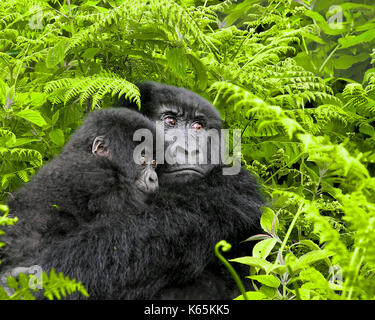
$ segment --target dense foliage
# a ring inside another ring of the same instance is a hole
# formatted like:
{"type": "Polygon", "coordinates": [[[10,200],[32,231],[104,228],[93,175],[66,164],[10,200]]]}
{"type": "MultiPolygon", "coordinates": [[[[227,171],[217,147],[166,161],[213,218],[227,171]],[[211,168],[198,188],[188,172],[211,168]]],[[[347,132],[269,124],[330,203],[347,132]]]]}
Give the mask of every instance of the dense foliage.
{"type": "MultiPolygon", "coordinates": [[[[116,97],[123,95],[139,104],[139,92],[134,82],[148,79],[188,88],[209,99],[220,110],[226,128],[242,130],[242,160],[245,167],[259,177],[270,200],[262,218],[263,233],[247,240],[257,242],[253,251],[232,261],[250,266],[249,277],[241,281],[251,281],[256,289],[245,296],[250,299],[375,299],[375,231],[375,129],[375,69],[371,65],[375,60],[375,7],[372,0],[297,0],[246,0],[242,1],[194,0],[9,0],[0,2],[0,109],[2,125],[0,129],[0,198],[3,202],[7,195],[29,179],[42,164],[55,156],[89,111],[110,106],[116,97]]],[[[15,223],[4,216],[0,223],[15,223]]]]}

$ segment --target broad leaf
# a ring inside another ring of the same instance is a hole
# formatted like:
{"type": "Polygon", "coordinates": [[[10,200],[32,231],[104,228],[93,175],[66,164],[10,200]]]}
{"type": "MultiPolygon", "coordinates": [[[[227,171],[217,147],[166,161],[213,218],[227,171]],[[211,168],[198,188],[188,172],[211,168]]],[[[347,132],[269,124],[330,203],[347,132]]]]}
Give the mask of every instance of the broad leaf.
{"type": "Polygon", "coordinates": [[[41,115],[39,111],[29,109],[25,109],[21,111],[17,113],[16,112],[16,116],[20,117],[29,121],[41,127],[47,124],[43,117],[41,115]]]}
{"type": "Polygon", "coordinates": [[[62,130],[60,129],[55,129],[49,133],[49,137],[50,137],[52,142],[59,146],[63,146],[65,142],[64,134],[62,130]]]}
{"type": "Polygon", "coordinates": [[[250,276],[246,277],[249,278],[253,280],[255,280],[269,287],[276,288],[280,287],[280,283],[279,279],[272,275],[252,275],[254,276],[250,276]]]}

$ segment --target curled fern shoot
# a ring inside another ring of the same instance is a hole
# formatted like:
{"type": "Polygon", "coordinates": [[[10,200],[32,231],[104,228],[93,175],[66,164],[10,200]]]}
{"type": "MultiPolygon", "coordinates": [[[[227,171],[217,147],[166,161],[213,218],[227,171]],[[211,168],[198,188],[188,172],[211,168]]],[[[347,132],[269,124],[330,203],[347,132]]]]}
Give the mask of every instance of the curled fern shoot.
{"type": "Polygon", "coordinates": [[[220,240],[215,246],[215,254],[219,259],[225,266],[231,274],[235,281],[241,293],[245,300],[248,300],[247,294],[244,286],[240,278],[235,270],[228,261],[224,258],[220,252],[220,249],[225,252],[229,251],[231,249],[231,245],[227,242],[224,240],[220,240]]]}

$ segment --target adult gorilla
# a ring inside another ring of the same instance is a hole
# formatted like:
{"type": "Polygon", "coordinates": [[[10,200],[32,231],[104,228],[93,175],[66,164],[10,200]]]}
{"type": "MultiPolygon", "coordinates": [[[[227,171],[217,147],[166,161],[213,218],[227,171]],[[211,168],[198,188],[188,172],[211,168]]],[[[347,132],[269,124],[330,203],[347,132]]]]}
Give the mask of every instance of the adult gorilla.
{"type": "MultiPolygon", "coordinates": [[[[165,163],[158,168],[160,189],[154,200],[154,205],[161,214],[169,212],[181,218],[181,222],[176,228],[175,233],[185,229],[185,237],[180,237],[182,251],[177,253],[175,246],[169,246],[177,255],[180,262],[171,266],[170,275],[175,273],[175,279],[171,282],[159,293],[158,297],[164,299],[226,299],[235,297],[238,293],[233,280],[214,255],[213,250],[215,243],[220,240],[225,239],[234,245],[230,255],[237,257],[243,254],[248,255],[251,251],[251,246],[239,243],[253,234],[260,232],[260,207],[264,203],[257,184],[249,172],[243,169],[236,175],[223,175],[223,165],[210,163],[194,164],[185,161],[189,156],[203,153],[199,143],[188,144],[165,141],[166,155],[178,160],[173,164],[165,163]],[[180,267],[185,265],[187,260],[190,264],[195,260],[196,268],[194,273],[184,273],[180,267]]],[[[195,140],[195,134],[214,129],[221,131],[221,119],[218,113],[208,101],[185,89],[153,82],[145,82],[138,85],[141,95],[141,113],[151,120],[163,125],[165,136],[169,138],[179,131],[189,141],[195,140]]],[[[121,100],[117,105],[138,110],[137,105],[121,100]]],[[[212,154],[208,154],[208,160],[213,159],[212,154]]],[[[206,150],[211,150],[209,145],[206,150]]]]}

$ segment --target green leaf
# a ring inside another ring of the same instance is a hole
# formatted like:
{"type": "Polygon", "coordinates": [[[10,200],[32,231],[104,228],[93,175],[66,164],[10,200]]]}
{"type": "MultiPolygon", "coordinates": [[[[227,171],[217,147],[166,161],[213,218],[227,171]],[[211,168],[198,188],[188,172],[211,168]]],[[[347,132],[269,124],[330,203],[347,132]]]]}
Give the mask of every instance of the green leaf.
{"type": "Polygon", "coordinates": [[[208,77],[207,76],[207,70],[205,66],[201,61],[195,54],[191,53],[187,55],[187,56],[195,71],[196,75],[196,79],[198,86],[201,90],[205,90],[207,86],[208,77]]]}
{"type": "Polygon", "coordinates": [[[178,48],[172,48],[167,52],[166,56],[168,64],[169,67],[173,70],[175,74],[180,76],[181,77],[185,77],[186,75],[186,66],[187,58],[184,51],[182,49],[178,48]]]}
{"type": "Polygon", "coordinates": [[[255,268],[259,268],[267,272],[268,273],[274,265],[263,259],[255,257],[245,256],[246,257],[242,257],[229,260],[229,261],[243,264],[255,267],[255,268]]]}
{"type": "Polygon", "coordinates": [[[320,44],[325,44],[325,41],[321,38],[313,34],[305,32],[306,33],[302,33],[303,37],[307,38],[308,39],[312,40],[320,44]]]}
{"type": "Polygon", "coordinates": [[[328,251],[323,249],[324,250],[318,249],[320,250],[314,250],[307,253],[303,255],[299,258],[297,260],[293,265],[292,268],[295,270],[300,269],[306,266],[308,266],[316,262],[327,258],[333,255],[334,253],[328,251]]]}
{"type": "Polygon", "coordinates": [[[373,137],[375,134],[375,130],[373,126],[369,124],[364,124],[359,127],[359,132],[363,133],[370,136],[371,137],[373,137]]]}
{"type": "Polygon", "coordinates": [[[349,69],[353,64],[364,61],[370,58],[367,52],[364,52],[356,55],[341,55],[337,58],[333,61],[335,61],[334,65],[335,69],[344,69],[342,70],[349,69]]]}
{"type": "Polygon", "coordinates": [[[255,280],[269,287],[276,288],[277,288],[280,286],[280,282],[278,278],[272,275],[254,275],[252,276],[248,276],[245,278],[251,278],[249,279],[255,280]]]}
{"type": "Polygon", "coordinates": [[[48,50],[46,61],[46,66],[49,68],[54,68],[56,65],[64,60],[66,51],[69,43],[69,39],[64,39],[63,37],[63,39],[59,41],[56,45],[48,50]]]}
{"type": "Polygon", "coordinates": [[[375,39],[375,34],[374,30],[369,30],[357,36],[350,36],[343,38],[341,38],[337,41],[341,44],[342,48],[346,48],[354,46],[359,44],[363,44],[367,42],[369,42],[375,39]]]}
{"type": "Polygon", "coordinates": [[[263,230],[269,233],[272,233],[272,229],[274,229],[274,234],[277,234],[278,224],[278,220],[276,215],[272,209],[267,207],[265,207],[264,209],[263,207],[263,212],[262,214],[260,223],[263,230]]]}
{"type": "Polygon", "coordinates": [[[7,142],[6,145],[8,147],[12,147],[12,148],[21,146],[22,145],[37,141],[41,141],[39,139],[27,138],[18,138],[13,142],[7,142]]]}
{"type": "Polygon", "coordinates": [[[268,238],[270,239],[263,240],[259,242],[254,246],[253,251],[253,256],[257,258],[266,259],[274,247],[277,242],[277,239],[273,238],[268,238]]]}
{"type": "MultiPolygon", "coordinates": [[[[299,292],[301,300],[310,300],[310,294],[311,290],[309,289],[303,288],[299,288],[299,292]]],[[[293,293],[295,294],[294,290],[293,293]]]]}
{"type": "Polygon", "coordinates": [[[283,126],[285,131],[291,140],[292,138],[294,133],[298,131],[303,131],[303,130],[300,124],[296,121],[292,119],[288,118],[282,118],[279,120],[283,126]]]}
{"type": "Polygon", "coordinates": [[[315,20],[316,22],[327,35],[338,35],[343,33],[344,31],[344,29],[335,29],[331,28],[324,17],[317,12],[308,10],[307,10],[303,13],[307,16],[315,20]]]}
{"type": "Polygon", "coordinates": [[[296,244],[301,244],[306,246],[313,250],[321,250],[321,248],[315,243],[313,241],[304,239],[305,240],[301,240],[296,244]]]}
{"type": "Polygon", "coordinates": [[[100,48],[90,48],[86,49],[82,56],[85,60],[89,60],[93,58],[100,50],[100,48]]]}
{"type": "Polygon", "coordinates": [[[322,288],[324,289],[329,287],[328,282],[321,273],[317,270],[313,268],[308,268],[308,269],[301,271],[299,278],[301,280],[307,282],[301,286],[307,289],[322,288]]]}
{"type": "Polygon", "coordinates": [[[0,104],[2,105],[6,105],[7,93],[9,88],[8,87],[6,83],[1,79],[0,80],[0,104]]]}
{"type": "Polygon", "coordinates": [[[62,130],[60,129],[55,129],[49,133],[49,136],[52,142],[59,146],[63,146],[65,142],[64,134],[62,130]]]}
{"type": "Polygon", "coordinates": [[[265,294],[269,299],[273,299],[277,294],[278,290],[277,288],[271,287],[266,285],[262,285],[259,290],[261,292],[265,294]]]}
{"type": "Polygon", "coordinates": [[[57,110],[53,115],[51,121],[52,125],[55,125],[59,118],[59,111],[61,110],[57,110]]]}
{"type": "MultiPolygon", "coordinates": [[[[263,292],[257,291],[249,291],[245,293],[247,294],[246,295],[248,300],[262,300],[267,299],[267,294],[266,296],[263,292]]],[[[235,300],[245,300],[243,296],[241,295],[234,299],[235,300]]]]}
{"type": "Polygon", "coordinates": [[[47,95],[43,93],[39,92],[31,92],[30,95],[31,103],[33,107],[38,107],[44,104],[47,100],[47,95]]]}
{"type": "Polygon", "coordinates": [[[42,116],[39,111],[29,109],[25,109],[21,111],[17,113],[16,112],[16,116],[20,117],[33,123],[41,127],[47,124],[43,117],[42,116]]]}
{"type": "Polygon", "coordinates": [[[300,169],[303,170],[307,171],[308,175],[313,182],[318,183],[320,182],[320,177],[311,167],[310,169],[311,164],[307,164],[304,162],[300,164],[300,169]]]}

